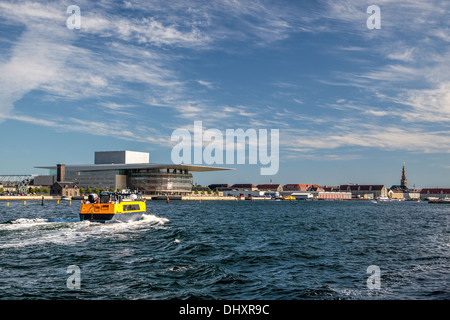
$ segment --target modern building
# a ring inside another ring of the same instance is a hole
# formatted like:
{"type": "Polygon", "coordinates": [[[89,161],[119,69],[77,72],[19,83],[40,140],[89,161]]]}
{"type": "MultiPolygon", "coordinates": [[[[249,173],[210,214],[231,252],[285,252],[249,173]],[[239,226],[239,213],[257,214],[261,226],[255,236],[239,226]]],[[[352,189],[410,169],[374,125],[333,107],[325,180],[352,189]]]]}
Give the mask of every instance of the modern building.
{"type": "MultiPolygon", "coordinates": [[[[149,153],[129,151],[99,151],[95,153],[95,164],[65,165],[64,180],[73,182],[79,187],[87,188],[88,187],[108,190],[127,189],[138,190],[144,194],[153,195],[184,195],[190,193],[192,189],[193,178],[192,172],[204,172],[226,170],[232,170],[227,168],[191,165],[161,164],[157,164],[149,163],[149,153]]],[[[47,185],[41,182],[47,182],[49,186],[58,181],[56,166],[40,166],[35,168],[50,170],[49,175],[36,177],[41,185],[47,185]]]]}

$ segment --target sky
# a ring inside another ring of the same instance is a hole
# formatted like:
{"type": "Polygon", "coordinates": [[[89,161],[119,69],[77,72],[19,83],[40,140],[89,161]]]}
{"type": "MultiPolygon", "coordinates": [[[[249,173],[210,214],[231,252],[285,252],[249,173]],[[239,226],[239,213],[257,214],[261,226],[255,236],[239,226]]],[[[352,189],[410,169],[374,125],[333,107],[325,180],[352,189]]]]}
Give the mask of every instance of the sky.
{"type": "Polygon", "coordinates": [[[170,135],[177,129],[193,130],[195,121],[202,121],[203,129],[216,129],[224,133],[228,129],[279,130],[279,170],[274,175],[260,175],[261,164],[213,164],[235,170],[194,174],[194,182],[203,185],[214,183],[311,183],[323,185],[336,185],[349,183],[394,185],[400,183],[402,164],[405,163],[409,187],[450,187],[450,1],[376,0],[259,1],[253,0],[72,1],[0,1],[0,174],[47,174],[35,166],[94,163],[94,151],[125,150],[149,152],[152,163],[172,163],[171,153],[175,144],[170,135]],[[80,7],[79,28],[68,27],[68,21],[74,22],[73,11],[66,11],[71,4],[80,7]],[[379,28],[368,28],[374,12],[366,10],[372,5],[379,7],[379,28]]]}

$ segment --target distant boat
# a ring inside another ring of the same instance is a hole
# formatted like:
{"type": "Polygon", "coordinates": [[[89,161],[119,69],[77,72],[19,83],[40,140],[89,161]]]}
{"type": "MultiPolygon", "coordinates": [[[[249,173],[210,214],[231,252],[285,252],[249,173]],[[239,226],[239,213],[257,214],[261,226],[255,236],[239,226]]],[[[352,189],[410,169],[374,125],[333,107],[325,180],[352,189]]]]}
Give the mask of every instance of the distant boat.
{"type": "Polygon", "coordinates": [[[450,198],[446,198],[442,199],[429,199],[428,203],[446,204],[450,204],[450,198]]]}

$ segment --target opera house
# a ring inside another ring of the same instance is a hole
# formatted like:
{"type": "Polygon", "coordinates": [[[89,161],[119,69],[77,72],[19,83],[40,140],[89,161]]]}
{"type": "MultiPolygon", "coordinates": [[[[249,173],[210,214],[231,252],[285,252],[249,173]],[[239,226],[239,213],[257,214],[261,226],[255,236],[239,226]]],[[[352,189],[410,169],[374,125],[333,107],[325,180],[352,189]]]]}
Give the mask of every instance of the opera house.
{"type": "Polygon", "coordinates": [[[153,195],[184,195],[191,192],[193,181],[192,173],[225,170],[231,169],[225,168],[207,166],[175,164],[158,164],[150,163],[149,158],[149,153],[132,151],[96,151],[94,164],[60,164],[52,166],[38,166],[35,168],[45,169],[49,169],[49,174],[34,177],[34,184],[44,186],[44,185],[51,186],[57,182],[63,182],[72,183],[80,187],[86,188],[88,187],[108,190],[127,189],[138,190],[144,194],[153,195]]]}

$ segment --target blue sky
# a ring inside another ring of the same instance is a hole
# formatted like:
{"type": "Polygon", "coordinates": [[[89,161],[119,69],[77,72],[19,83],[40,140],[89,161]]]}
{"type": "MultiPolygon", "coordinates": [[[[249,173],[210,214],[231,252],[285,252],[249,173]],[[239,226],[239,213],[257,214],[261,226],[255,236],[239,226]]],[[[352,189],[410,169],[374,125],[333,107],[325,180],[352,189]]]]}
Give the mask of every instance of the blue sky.
{"type": "Polygon", "coordinates": [[[315,183],[326,185],[351,183],[392,185],[400,182],[402,162],[406,162],[408,183],[420,187],[450,186],[450,29],[448,1],[347,0],[287,1],[228,0],[224,1],[129,1],[0,1],[0,134],[2,138],[0,174],[46,173],[33,167],[41,165],[92,163],[95,150],[130,150],[150,152],[150,162],[171,163],[171,133],[178,128],[192,130],[194,121],[203,121],[204,129],[280,129],[280,167],[276,176],[259,175],[260,165],[223,165],[237,169],[232,172],[204,173],[194,174],[198,184],[221,183],[315,183]],[[69,30],[66,26],[68,5],[78,5],[81,10],[81,29],[69,30]],[[381,8],[381,29],[368,29],[366,24],[370,4],[381,8]]]}

